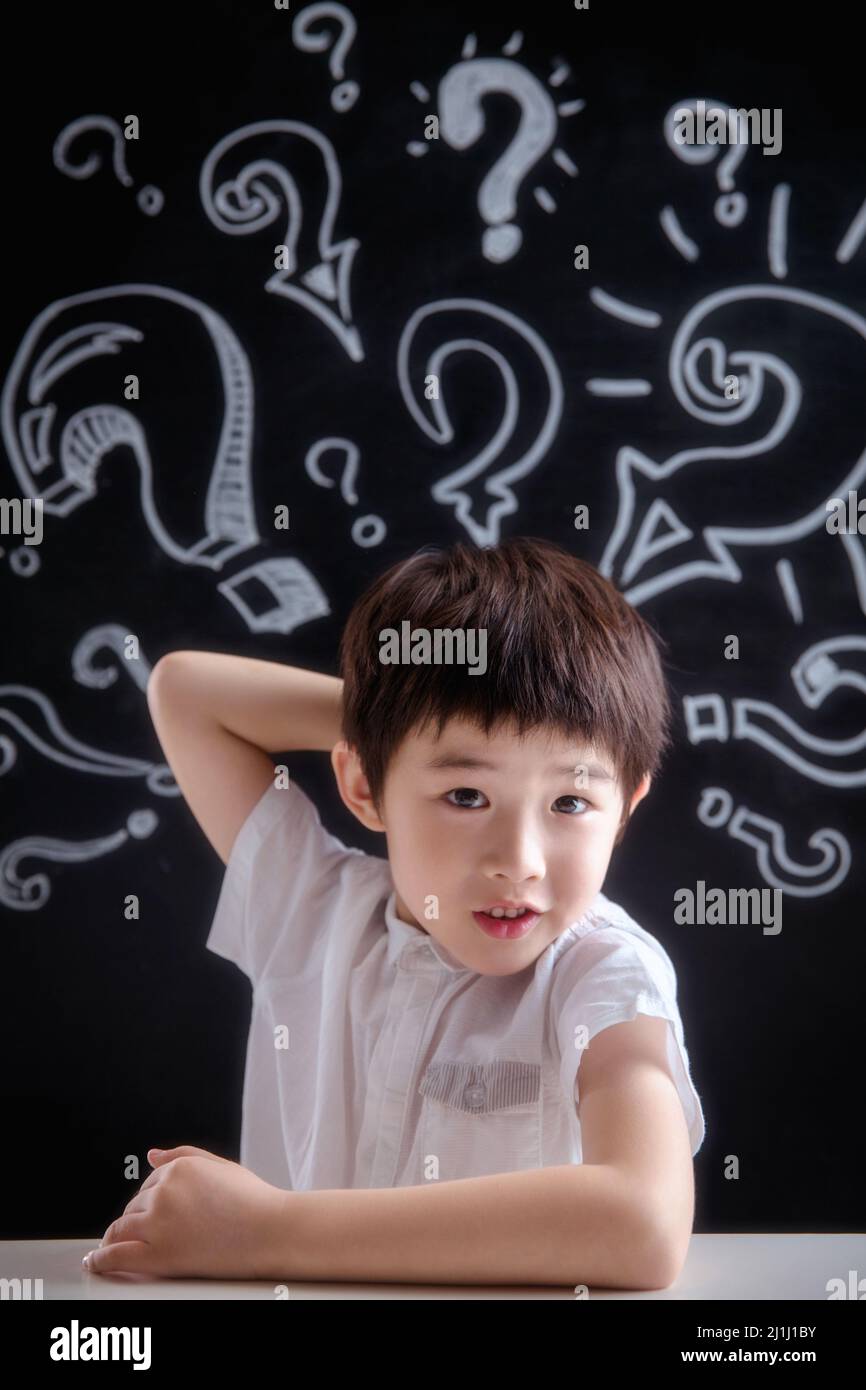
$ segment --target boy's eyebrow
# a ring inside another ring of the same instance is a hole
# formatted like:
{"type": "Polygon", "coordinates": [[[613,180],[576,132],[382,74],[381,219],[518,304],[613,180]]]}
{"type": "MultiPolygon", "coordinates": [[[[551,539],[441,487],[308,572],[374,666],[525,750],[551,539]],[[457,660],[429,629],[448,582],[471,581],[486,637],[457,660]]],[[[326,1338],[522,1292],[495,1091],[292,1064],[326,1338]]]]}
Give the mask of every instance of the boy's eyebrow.
{"type": "MultiPolygon", "coordinates": [[[[481,770],[492,771],[498,770],[497,765],[486,760],[468,755],[452,754],[444,754],[433,758],[423,764],[423,768],[432,770],[449,769],[481,770]]],[[[584,764],[579,762],[567,764],[550,764],[547,769],[548,773],[563,776],[573,776],[577,767],[584,768],[588,779],[599,781],[614,781],[612,774],[598,763],[584,764]]]]}

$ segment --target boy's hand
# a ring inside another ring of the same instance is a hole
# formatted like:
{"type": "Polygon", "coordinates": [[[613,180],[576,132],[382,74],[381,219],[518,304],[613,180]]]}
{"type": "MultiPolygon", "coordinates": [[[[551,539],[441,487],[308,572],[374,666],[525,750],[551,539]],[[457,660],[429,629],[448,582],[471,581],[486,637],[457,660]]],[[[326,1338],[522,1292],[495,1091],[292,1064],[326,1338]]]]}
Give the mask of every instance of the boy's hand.
{"type": "Polygon", "coordinates": [[[85,1257],[87,1270],[100,1273],[124,1271],[167,1277],[273,1278],[273,1261],[267,1258],[291,1194],[265,1182],[243,1166],[200,1148],[184,1145],[160,1153],[150,1149],[154,1169],[116,1220],[106,1229],[101,1246],[85,1257]]]}

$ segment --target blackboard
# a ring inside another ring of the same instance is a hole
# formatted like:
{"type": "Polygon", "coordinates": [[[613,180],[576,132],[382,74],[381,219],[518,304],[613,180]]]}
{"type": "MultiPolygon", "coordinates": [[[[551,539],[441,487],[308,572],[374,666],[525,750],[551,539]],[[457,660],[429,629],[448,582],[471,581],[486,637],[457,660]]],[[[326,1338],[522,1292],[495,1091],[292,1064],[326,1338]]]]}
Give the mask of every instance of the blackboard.
{"type": "MultiPolygon", "coordinates": [[[[864,122],[855,51],[829,5],[802,27],[774,9],[749,6],[748,35],[682,7],[560,6],[350,5],[339,22],[224,1],[123,12],[96,4],[17,15],[10,48],[24,85],[6,89],[3,498],[44,498],[42,543],[0,535],[3,673],[0,706],[4,1078],[3,1234],[39,1237],[101,1232],[130,1197],[123,1156],[185,1141],[237,1157],[249,995],[237,970],[203,950],[223,870],[173,785],[147,714],[146,675],[163,652],[184,647],[237,652],[334,672],[341,624],[357,594],[384,568],[424,544],[541,534],[601,566],[670,643],[678,744],[612,862],[605,889],[665,944],[677,967],[685,1034],[708,1128],[697,1162],[697,1231],[862,1230],[863,1141],[857,1102],[862,1004],[866,563],[861,535],[827,530],[826,499],[866,493],[863,414],[866,355],[864,122]],[[780,151],[719,147],[701,163],[671,141],[672,111],[698,100],[783,113],[780,151]],[[782,890],[783,928],[674,922],[674,893],[695,884],[782,890]],[[438,409],[423,392],[428,374],[440,376],[438,409]],[[124,917],[127,895],[139,896],[140,919],[124,917]]],[[[383,850],[340,803],[326,757],[302,753],[291,764],[330,829],[375,854],[383,850]]]]}

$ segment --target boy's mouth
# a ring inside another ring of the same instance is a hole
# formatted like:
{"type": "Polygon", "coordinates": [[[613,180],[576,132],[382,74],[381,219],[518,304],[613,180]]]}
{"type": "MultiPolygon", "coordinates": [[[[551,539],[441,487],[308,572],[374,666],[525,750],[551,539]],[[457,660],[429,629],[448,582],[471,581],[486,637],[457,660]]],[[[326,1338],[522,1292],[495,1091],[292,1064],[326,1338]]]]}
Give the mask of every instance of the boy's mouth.
{"type": "Polygon", "coordinates": [[[540,915],[543,910],[539,909],[536,905],[530,902],[506,900],[496,900],[492,904],[488,903],[486,907],[478,911],[495,917],[506,916],[513,917],[525,911],[530,911],[540,915]]]}
{"type": "Polygon", "coordinates": [[[481,911],[473,911],[472,915],[478,926],[489,936],[499,939],[513,939],[527,935],[543,914],[529,905],[517,910],[498,906],[492,909],[481,911]]]}

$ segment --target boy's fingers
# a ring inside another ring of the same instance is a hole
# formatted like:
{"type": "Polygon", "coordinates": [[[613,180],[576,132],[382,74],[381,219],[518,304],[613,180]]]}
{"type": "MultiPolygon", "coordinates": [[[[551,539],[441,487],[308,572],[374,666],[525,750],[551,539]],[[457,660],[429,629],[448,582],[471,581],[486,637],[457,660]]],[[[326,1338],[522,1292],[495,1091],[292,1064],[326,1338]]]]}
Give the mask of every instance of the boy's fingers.
{"type": "Polygon", "coordinates": [[[227,1163],[232,1161],[199,1147],[190,1145],[182,1145],[171,1149],[160,1151],[154,1149],[148,1150],[148,1156],[153,1165],[162,1164],[182,1156],[200,1156],[227,1163]]]}
{"type": "Polygon", "coordinates": [[[151,1257],[151,1248],[145,1241],[125,1241],[102,1246],[90,1252],[81,1263],[88,1272],[101,1274],[120,1271],[143,1273],[149,1272],[149,1264],[151,1257]]]}
{"type": "Polygon", "coordinates": [[[147,1212],[141,1210],[133,1213],[123,1214],[109,1225],[102,1238],[102,1248],[113,1244],[144,1240],[151,1228],[146,1224],[147,1218],[147,1212]]]}
{"type": "Polygon", "coordinates": [[[149,1191],[145,1196],[145,1189],[148,1183],[155,1187],[160,1177],[159,1171],[150,1174],[141,1187],[125,1206],[121,1215],[126,1216],[135,1213],[142,1213],[150,1210],[152,1205],[149,1191]]]}

